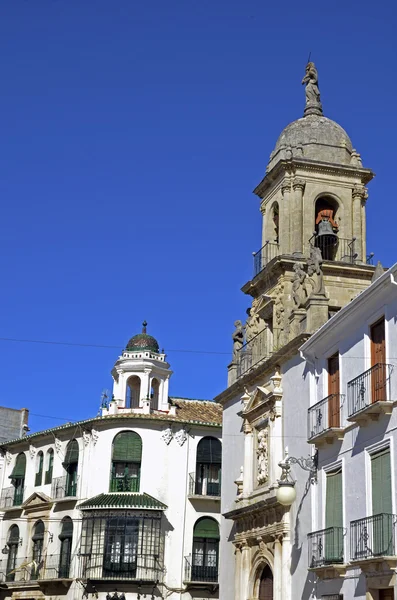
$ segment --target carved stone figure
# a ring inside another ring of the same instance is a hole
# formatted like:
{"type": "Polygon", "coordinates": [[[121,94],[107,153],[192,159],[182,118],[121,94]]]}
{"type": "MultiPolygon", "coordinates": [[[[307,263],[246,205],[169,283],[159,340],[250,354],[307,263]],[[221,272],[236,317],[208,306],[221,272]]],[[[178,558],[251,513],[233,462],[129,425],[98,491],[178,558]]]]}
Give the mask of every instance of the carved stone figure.
{"type": "Polygon", "coordinates": [[[308,296],[312,295],[325,295],[325,289],[322,268],[322,259],[321,250],[316,247],[312,247],[310,252],[310,256],[308,260],[307,276],[308,283],[311,287],[311,289],[306,291],[308,296]]]}
{"type": "Polygon", "coordinates": [[[55,449],[57,454],[59,454],[60,453],[62,448],[62,444],[60,440],[57,438],[55,438],[55,449]]]}
{"type": "Polygon", "coordinates": [[[99,432],[97,430],[93,429],[92,428],[91,433],[93,444],[95,446],[98,440],[99,436],[99,432]]]}
{"type": "Polygon", "coordinates": [[[306,70],[304,78],[302,80],[302,84],[307,86],[305,90],[306,96],[306,101],[305,114],[322,114],[322,107],[320,99],[320,93],[318,83],[318,75],[317,70],[313,62],[308,62],[306,66],[306,70]]]}
{"type": "Polygon", "coordinates": [[[29,450],[30,458],[33,459],[35,457],[37,449],[36,451],[36,448],[32,445],[29,446],[29,450]]]}
{"type": "Polygon", "coordinates": [[[285,309],[283,300],[284,298],[284,284],[281,282],[275,293],[274,302],[274,330],[275,338],[274,340],[276,347],[281,347],[284,342],[284,338],[283,334],[285,325],[285,309]]]}
{"type": "Polygon", "coordinates": [[[268,433],[266,429],[261,429],[258,434],[257,460],[257,480],[258,484],[263,484],[268,478],[268,433]]]}
{"type": "Polygon", "coordinates": [[[90,441],[91,436],[89,431],[83,430],[83,440],[84,446],[88,446],[88,445],[90,441]]]}
{"type": "Polygon", "coordinates": [[[182,446],[184,446],[183,445],[187,439],[187,435],[186,431],[182,428],[176,433],[175,438],[179,445],[182,446]]]}
{"type": "Polygon", "coordinates": [[[306,277],[306,273],[303,269],[303,265],[299,262],[296,262],[293,267],[295,272],[292,283],[292,297],[294,304],[294,308],[301,308],[304,302],[306,293],[304,285],[306,277]]]}
{"type": "Polygon", "coordinates": [[[233,356],[232,361],[236,363],[239,355],[238,354],[242,347],[244,343],[244,327],[241,322],[242,321],[238,320],[234,322],[235,330],[232,337],[233,341],[233,356]]]}
{"type": "Polygon", "coordinates": [[[247,344],[253,338],[260,333],[264,326],[263,322],[259,315],[255,311],[254,307],[247,310],[248,317],[245,328],[246,334],[246,338],[247,344]]]}
{"type": "Polygon", "coordinates": [[[166,445],[169,445],[173,437],[173,433],[171,427],[167,427],[162,433],[161,436],[166,445]]]}

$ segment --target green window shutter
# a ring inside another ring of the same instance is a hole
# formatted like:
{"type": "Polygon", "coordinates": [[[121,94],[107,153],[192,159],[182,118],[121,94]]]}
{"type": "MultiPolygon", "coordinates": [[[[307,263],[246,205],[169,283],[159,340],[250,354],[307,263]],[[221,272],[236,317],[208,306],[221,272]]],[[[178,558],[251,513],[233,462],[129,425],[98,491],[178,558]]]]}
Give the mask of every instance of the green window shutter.
{"type": "Polygon", "coordinates": [[[11,479],[24,479],[25,477],[26,465],[26,456],[23,452],[17,455],[16,461],[13,470],[10,476],[8,477],[11,479]]]}
{"type": "Polygon", "coordinates": [[[66,517],[62,522],[62,529],[60,534],[59,535],[59,539],[62,540],[68,538],[72,538],[73,536],[73,522],[70,518],[66,517]]]}
{"type": "Polygon", "coordinates": [[[218,439],[210,437],[206,437],[201,439],[198,445],[197,450],[197,463],[202,464],[221,464],[222,451],[222,447],[220,442],[218,439]]]}
{"type": "Polygon", "coordinates": [[[392,513],[392,500],[391,477],[390,454],[390,449],[388,448],[371,456],[372,495],[372,514],[374,515],[382,513],[392,513]]]}
{"type": "Polygon", "coordinates": [[[210,538],[219,540],[220,536],[219,535],[219,528],[218,524],[214,519],[210,518],[203,518],[197,521],[195,525],[193,534],[194,538],[210,538]]]}
{"type": "Polygon", "coordinates": [[[114,439],[113,446],[113,456],[112,458],[113,462],[121,462],[125,463],[132,462],[139,463],[141,462],[142,448],[142,442],[141,437],[136,433],[131,431],[119,433],[114,439]]]}
{"type": "Polygon", "coordinates": [[[328,473],[326,477],[326,508],[325,527],[343,527],[343,504],[342,481],[342,470],[340,469],[337,471],[328,473]]]}
{"type": "Polygon", "coordinates": [[[63,463],[64,467],[69,465],[78,463],[79,453],[79,449],[77,440],[73,440],[68,444],[67,448],[64,462],[63,463]]]}
{"type": "Polygon", "coordinates": [[[44,456],[42,451],[40,451],[38,455],[38,459],[39,463],[38,466],[38,470],[35,477],[35,486],[37,486],[41,485],[42,481],[43,465],[44,456]]]}
{"type": "Polygon", "coordinates": [[[35,526],[34,529],[34,533],[32,537],[33,542],[34,541],[42,540],[44,539],[44,535],[45,529],[43,521],[38,521],[35,526]]]}

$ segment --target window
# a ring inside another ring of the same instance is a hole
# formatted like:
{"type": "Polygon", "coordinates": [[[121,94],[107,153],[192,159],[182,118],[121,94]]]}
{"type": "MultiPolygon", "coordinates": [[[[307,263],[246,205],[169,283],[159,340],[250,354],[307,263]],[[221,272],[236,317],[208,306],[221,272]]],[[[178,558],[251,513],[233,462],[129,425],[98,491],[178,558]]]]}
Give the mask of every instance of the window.
{"type": "Polygon", "coordinates": [[[39,486],[42,484],[43,466],[44,456],[42,451],[39,451],[38,455],[37,456],[37,469],[35,477],[35,486],[39,486]]]}
{"type": "Polygon", "coordinates": [[[340,425],[340,383],[339,360],[339,354],[337,353],[328,359],[328,428],[334,427],[339,429],[340,425]]]}
{"type": "Polygon", "coordinates": [[[23,452],[17,455],[14,467],[12,472],[10,478],[15,489],[14,491],[13,504],[14,506],[18,506],[22,504],[23,500],[24,487],[26,467],[26,456],[23,452]]]}
{"type": "Polygon", "coordinates": [[[394,520],[392,513],[392,492],[391,477],[390,448],[386,448],[372,455],[371,456],[372,501],[372,515],[377,516],[372,521],[373,551],[374,555],[388,555],[392,550],[394,542],[393,538],[394,520]]]}
{"type": "Polygon", "coordinates": [[[43,521],[39,520],[34,527],[34,532],[32,538],[33,544],[32,561],[32,565],[30,575],[31,580],[35,580],[39,578],[41,570],[43,566],[42,557],[43,553],[44,535],[45,530],[43,521]]]}
{"type": "Polygon", "coordinates": [[[59,537],[61,543],[60,548],[59,569],[58,578],[69,578],[70,573],[71,553],[72,549],[73,527],[73,523],[70,517],[65,517],[62,522],[62,528],[59,537]]]}
{"type": "Polygon", "coordinates": [[[12,525],[9,530],[7,544],[8,548],[8,552],[6,572],[6,581],[15,581],[15,572],[19,544],[20,540],[19,535],[19,529],[17,525],[12,525]]]}
{"type": "Polygon", "coordinates": [[[127,384],[126,397],[125,408],[139,408],[140,404],[140,400],[141,382],[140,378],[137,376],[133,376],[128,379],[127,384]]]}
{"type": "Polygon", "coordinates": [[[372,403],[380,401],[387,401],[387,396],[386,386],[387,384],[386,365],[385,336],[385,320],[383,318],[371,327],[371,393],[372,403]]]}
{"type": "Polygon", "coordinates": [[[52,482],[53,466],[54,455],[54,451],[51,447],[47,452],[46,459],[45,483],[45,484],[49,484],[52,482]]]}
{"type": "Polygon", "coordinates": [[[142,455],[142,442],[141,438],[137,433],[130,431],[125,431],[116,435],[113,442],[111,479],[110,484],[110,491],[127,492],[138,492],[140,485],[141,455],[142,455]]]}
{"type": "Polygon", "coordinates": [[[66,471],[66,477],[65,496],[75,497],[77,494],[78,461],[79,457],[79,449],[77,440],[73,440],[69,442],[66,450],[65,459],[63,465],[66,471]]]}
{"type": "Polygon", "coordinates": [[[335,563],[340,562],[343,557],[343,503],[342,480],[342,469],[338,468],[337,470],[327,473],[326,478],[326,500],[325,523],[326,532],[325,533],[325,561],[328,563],[335,563]]]}
{"type": "Polygon", "coordinates": [[[200,441],[197,447],[196,470],[196,477],[195,494],[199,495],[220,496],[222,446],[218,439],[211,437],[203,437],[200,441]]]}
{"type": "Polygon", "coordinates": [[[119,573],[127,577],[136,578],[138,545],[139,539],[139,519],[131,517],[124,519],[113,518],[109,520],[106,535],[104,563],[104,576],[110,576],[119,573]]]}
{"type": "Polygon", "coordinates": [[[218,578],[219,534],[219,528],[218,524],[214,519],[207,517],[203,517],[196,522],[193,534],[192,567],[192,581],[211,581],[216,582],[218,578]]]}

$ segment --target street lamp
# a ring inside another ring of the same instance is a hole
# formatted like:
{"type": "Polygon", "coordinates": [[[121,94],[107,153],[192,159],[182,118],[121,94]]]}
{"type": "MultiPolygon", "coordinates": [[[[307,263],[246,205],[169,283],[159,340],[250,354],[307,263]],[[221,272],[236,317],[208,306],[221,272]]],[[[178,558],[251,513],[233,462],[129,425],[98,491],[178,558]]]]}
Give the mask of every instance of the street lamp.
{"type": "Polygon", "coordinates": [[[276,494],[276,499],[281,505],[290,507],[296,498],[295,480],[292,477],[290,472],[291,468],[291,465],[295,464],[299,465],[302,469],[310,472],[310,478],[313,484],[317,479],[317,454],[313,457],[302,458],[289,457],[286,451],[286,457],[278,464],[282,470],[280,481],[278,479],[278,486],[276,494]]]}

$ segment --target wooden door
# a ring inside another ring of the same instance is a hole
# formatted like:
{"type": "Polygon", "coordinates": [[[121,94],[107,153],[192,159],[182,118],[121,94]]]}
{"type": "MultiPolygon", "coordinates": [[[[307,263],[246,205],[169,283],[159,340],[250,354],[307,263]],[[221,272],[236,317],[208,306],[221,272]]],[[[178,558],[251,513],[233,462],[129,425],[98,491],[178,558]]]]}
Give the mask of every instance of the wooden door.
{"type": "Polygon", "coordinates": [[[263,571],[261,577],[259,589],[259,600],[273,600],[273,575],[271,569],[267,566],[263,571]]]}
{"type": "Polygon", "coordinates": [[[379,600],[394,600],[394,593],[393,589],[389,588],[390,589],[385,589],[379,590],[379,600]]]}
{"type": "Polygon", "coordinates": [[[329,398],[328,405],[328,427],[340,427],[340,398],[339,391],[340,387],[339,364],[339,355],[338,353],[328,359],[328,394],[329,398]]]}
{"type": "Polygon", "coordinates": [[[371,374],[371,399],[372,403],[387,400],[386,391],[386,371],[385,332],[385,326],[384,318],[383,318],[371,327],[371,365],[372,369],[371,374]]]}

